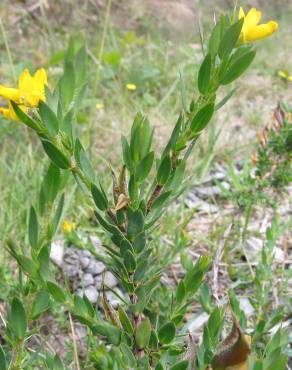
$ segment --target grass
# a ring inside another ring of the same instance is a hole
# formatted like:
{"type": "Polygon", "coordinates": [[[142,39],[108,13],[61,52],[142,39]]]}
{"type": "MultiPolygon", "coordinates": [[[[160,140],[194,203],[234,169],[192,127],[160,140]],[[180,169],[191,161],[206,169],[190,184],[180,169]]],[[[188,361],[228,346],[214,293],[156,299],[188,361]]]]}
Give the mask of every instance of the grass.
{"type": "MultiPolygon", "coordinates": [[[[1,82],[13,83],[13,74],[18,73],[25,66],[36,67],[44,64],[47,68],[52,82],[60,75],[60,66],[68,40],[68,35],[76,35],[76,28],[85,34],[90,62],[89,86],[82,112],[78,117],[79,127],[91,148],[96,170],[103,172],[105,185],[110,187],[110,177],[106,161],[118,167],[120,151],[119,139],[121,134],[127,132],[135,112],[141,111],[148,116],[156,131],[158,139],[154,144],[160,149],[165,142],[166,134],[171,130],[182,104],[180,89],[180,72],[185,85],[187,97],[193,96],[193,81],[197,71],[194,62],[201,60],[200,40],[194,34],[174,36],[168,26],[160,24],[148,16],[137,17],[140,11],[137,7],[131,17],[135,25],[128,30],[117,25],[127,21],[118,5],[114,0],[110,11],[110,0],[105,7],[95,8],[94,2],[86,1],[79,7],[68,1],[73,9],[69,10],[59,2],[47,8],[43,5],[32,12],[23,5],[15,6],[4,0],[0,6],[2,36],[0,56],[0,66],[1,82]],[[134,83],[138,88],[134,91],[126,90],[126,83],[134,83]],[[104,109],[96,110],[94,106],[99,102],[104,104],[104,109]],[[109,15],[109,25],[106,19],[105,14],[109,15]]],[[[275,18],[279,19],[280,29],[274,37],[261,43],[256,61],[252,69],[242,81],[240,88],[220,114],[201,141],[196,153],[206,159],[195,162],[192,171],[199,178],[204,178],[215,161],[225,165],[250,157],[256,141],[256,133],[268,123],[278,99],[292,99],[292,91],[277,75],[278,69],[286,69],[292,74],[292,54],[288,46],[291,41],[291,10],[287,1],[287,6],[277,10],[275,18]]],[[[41,177],[47,166],[47,162],[33,134],[18,125],[7,122],[0,118],[0,202],[2,210],[0,214],[0,278],[13,290],[15,277],[10,267],[11,262],[3,246],[4,238],[11,237],[20,243],[25,239],[27,224],[27,209],[37,198],[41,177]]],[[[227,279],[231,286],[240,288],[242,294],[250,294],[250,268],[257,277],[257,270],[246,261],[239,238],[245,221],[243,213],[222,215],[217,219],[208,218],[208,230],[196,228],[196,224],[202,216],[193,216],[190,210],[181,204],[171,208],[163,220],[160,233],[153,235],[159,250],[171,251],[182,258],[189,251],[205,250],[214,254],[228,224],[233,220],[236,226],[228,240],[224,257],[227,279]],[[159,238],[162,230],[165,239],[159,238]],[[191,228],[195,224],[195,234],[191,228]]],[[[79,205],[83,194],[71,183],[68,189],[68,198],[73,200],[67,203],[67,217],[77,222],[81,229],[92,230],[90,222],[91,210],[86,205],[81,209],[79,205]]],[[[287,279],[285,267],[276,265],[274,272],[280,279],[278,290],[287,299],[287,279]]],[[[209,23],[210,11],[209,2],[200,3],[203,28],[209,23]]],[[[274,10],[272,3],[262,4],[272,18],[274,10]]],[[[9,295],[9,290],[0,290],[0,299],[5,300],[9,295]]],[[[225,207],[224,202],[219,202],[219,207],[225,207]]],[[[254,235],[248,231],[248,236],[254,235]]]]}

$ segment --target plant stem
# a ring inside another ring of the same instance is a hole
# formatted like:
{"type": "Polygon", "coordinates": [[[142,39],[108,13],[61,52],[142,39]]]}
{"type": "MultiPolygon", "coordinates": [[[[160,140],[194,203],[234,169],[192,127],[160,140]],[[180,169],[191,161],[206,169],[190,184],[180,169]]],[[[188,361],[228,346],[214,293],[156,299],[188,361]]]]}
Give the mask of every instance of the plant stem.
{"type": "Polygon", "coordinates": [[[12,56],[8,42],[8,41],[3,23],[1,17],[0,18],[0,27],[1,31],[5,46],[6,51],[8,58],[11,71],[13,79],[15,84],[17,83],[17,80],[15,72],[14,65],[13,61],[12,56]]]}
{"type": "Polygon", "coordinates": [[[18,340],[13,350],[11,363],[9,367],[10,370],[21,370],[21,364],[20,366],[21,358],[21,353],[22,341],[18,340]]]}

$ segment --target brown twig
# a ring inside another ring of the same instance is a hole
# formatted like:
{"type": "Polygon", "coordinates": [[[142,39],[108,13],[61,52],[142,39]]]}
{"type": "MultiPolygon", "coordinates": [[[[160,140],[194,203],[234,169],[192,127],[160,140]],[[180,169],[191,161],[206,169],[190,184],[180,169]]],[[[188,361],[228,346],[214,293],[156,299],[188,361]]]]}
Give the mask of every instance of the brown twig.
{"type": "Polygon", "coordinates": [[[163,187],[162,185],[158,184],[157,184],[147,204],[147,215],[150,212],[153,204],[160,194],[163,187]]]}

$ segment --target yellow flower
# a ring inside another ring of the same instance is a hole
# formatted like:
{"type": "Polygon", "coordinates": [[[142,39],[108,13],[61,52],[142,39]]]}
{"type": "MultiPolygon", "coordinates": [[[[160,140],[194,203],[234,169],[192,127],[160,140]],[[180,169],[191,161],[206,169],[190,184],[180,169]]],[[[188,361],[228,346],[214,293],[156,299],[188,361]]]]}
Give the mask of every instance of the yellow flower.
{"type": "Polygon", "coordinates": [[[240,37],[240,41],[245,42],[250,42],[265,38],[269,36],[275,32],[278,28],[278,24],[274,21],[270,21],[264,24],[259,24],[261,17],[261,12],[254,8],[251,8],[249,12],[245,15],[244,11],[242,7],[240,7],[238,19],[244,18],[244,22],[242,28],[240,37]]]}
{"type": "Polygon", "coordinates": [[[292,75],[288,75],[290,74],[286,71],[280,70],[279,69],[278,74],[280,77],[289,81],[292,81],[292,75]]]}
{"type": "Polygon", "coordinates": [[[132,83],[128,83],[127,85],[126,83],[126,88],[131,91],[132,91],[136,90],[137,86],[136,85],[132,83]]]}
{"type": "Polygon", "coordinates": [[[104,108],[104,104],[102,103],[97,103],[96,105],[96,109],[99,110],[103,109],[104,108]]]}
{"type": "Polygon", "coordinates": [[[76,229],[76,224],[74,223],[72,223],[66,219],[63,222],[62,227],[62,231],[66,234],[70,233],[76,229]]]}
{"type": "Polygon", "coordinates": [[[27,107],[37,107],[40,100],[45,101],[45,86],[47,83],[47,75],[45,70],[42,68],[37,70],[33,76],[32,76],[27,68],[21,74],[19,78],[18,85],[18,89],[4,86],[0,84],[0,97],[10,100],[14,101],[15,103],[23,105],[27,107]]]}
{"type": "MultiPolygon", "coordinates": [[[[19,119],[14,110],[10,102],[8,104],[8,108],[2,107],[0,107],[0,113],[6,118],[15,121],[19,121],[19,119]]],[[[28,108],[22,105],[19,105],[19,108],[27,114],[28,108]]]]}

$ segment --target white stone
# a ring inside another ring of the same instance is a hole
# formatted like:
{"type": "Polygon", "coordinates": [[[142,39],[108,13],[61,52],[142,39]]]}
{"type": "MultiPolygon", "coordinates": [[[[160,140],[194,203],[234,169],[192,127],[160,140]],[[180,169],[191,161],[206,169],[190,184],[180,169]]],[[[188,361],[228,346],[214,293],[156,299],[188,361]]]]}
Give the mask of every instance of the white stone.
{"type": "Polygon", "coordinates": [[[240,307],[242,311],[244,311],[245,314],[248,318],[254,311],[254,309],[249,300],[247,297],[240,297],[239,300],[240,307]]]}
{"type": "Polygon", "coordinates": [[[85,256],[82,256],[80,259],[80,264],[82,269],[86,269],[89,265],[90,261],[90,258],[85,256]]]}
{"type": "Polygon", "coordinates": [[[114,288],[116,285],[117,287],[118,282],[116,278],[111,272],[107,271],[104,276],[104,283],[105,287],[114,288]]]}
{"type": "Polygon", "coordinates": [[[101,262],[94,259],[93,259],[91,260],[90,260],[89,264],[85,271],[93,275],[93,276],[101,274],[105,269],[105,265],[101,262]]]}
{"type": "Polygon", "coordinates": [[[90,285],[93,285],[94,283],[94,279],[92,275],[88,273],[85,273],[83,276],[83,277],[82,281],[84,286],[86,287],[90,285]]]}
{"type": "Polygon", "coordinates": [[[88,286],[84,291],[84,293],[87,297],[91,303],[95,304],[97,302],[99,294],[98,293],[98,292],[95,287],[91,285],[92,286],[88,286]]]}
{"type": "Polygon", "coordinates": [[[63,262],[64,250],[64,241],[62,240],[57,240],[52,242],[51,247],[50,254],[50,258],[54,264],[55,263],[58,267],[61,267],[63,262]]]}
{"type": "MultiPolygon", "coordinates": [[[[118,297],[118,296],[113,293],[112,291],[108,291],[107,293],[106,291],[106,297],[113,308],[117,308],[121,305],[121,301],[118,297]]],[[[120,296],[123,296],[122,292],[119,289],[115,289],[120,296]]]]}

